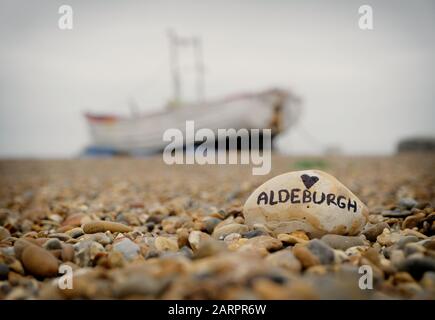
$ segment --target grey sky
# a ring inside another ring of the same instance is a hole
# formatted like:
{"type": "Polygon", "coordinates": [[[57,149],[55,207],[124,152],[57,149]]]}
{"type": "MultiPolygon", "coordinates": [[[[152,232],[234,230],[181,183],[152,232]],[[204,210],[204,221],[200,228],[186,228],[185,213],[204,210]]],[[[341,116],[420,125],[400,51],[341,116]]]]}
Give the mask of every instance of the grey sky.
{"type": "MultiPolygon", "coordinates": [[[[393,152],[397,140],[408,135],[435,135],[435,90],[435,45],[434,41],[435,19],[435,2],[431,1],[245,1],[102,1],[1,0],[0,6],[0,156],[71,156],[76,154],[88,143],[88,135],[82,114],[84,110],[128,113],[128,101],[135,100],[144,111],[163,107],[171,93],[168,62],[166,30],[170,26],[182,35],[198,34],[203,38],[206,67],[207,97],[212,98],[246,90],[262,89],[277,85],[291,88],[304,99],[301,124],[279,141],[281,149],[291,153],[315,153],[330,145],[337,145],[350,154],[383,154],[393,152]],[[74,11],[74,28],[71,32],[58,30],[58,7],[63,4],[70,4],[74,11]],[[358,6],[371,4],[374,11],[374,31],[361,31],[358,27],[358,6]]],[[[185,56],[185,69],[189,68],[189,57],[185,56]]],[[[192,79],[186,76],[186,88],[192,79]]]]}

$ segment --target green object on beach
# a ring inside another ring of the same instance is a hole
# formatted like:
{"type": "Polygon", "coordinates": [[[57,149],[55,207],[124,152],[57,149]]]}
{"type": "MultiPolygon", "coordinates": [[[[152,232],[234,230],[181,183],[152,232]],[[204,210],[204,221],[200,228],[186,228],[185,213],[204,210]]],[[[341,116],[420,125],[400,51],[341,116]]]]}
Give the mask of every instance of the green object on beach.
{"type": "Polygon", "coordinates": [[[326,161],[319,159],[303,159],[305,160],[300,160],[295,163],[294,166],[295,168],[300,170],[307,169],[323,169],[328,167],[328,165],[326,161]]]}

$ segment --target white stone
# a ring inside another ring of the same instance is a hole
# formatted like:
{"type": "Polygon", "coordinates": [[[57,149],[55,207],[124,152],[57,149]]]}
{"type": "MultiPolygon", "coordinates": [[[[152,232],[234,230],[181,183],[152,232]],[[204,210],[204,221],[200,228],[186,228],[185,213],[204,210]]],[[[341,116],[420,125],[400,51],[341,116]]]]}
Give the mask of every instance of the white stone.
{"type": "Polygon", "coordinates": [[[131,260],[135,258],[139,253],[140,251],[140,247],[135,243],[129,239],[125,237],[120,239],[119,238],[115,240],[113,247],[114,250],[117,251],[121,252],[127,260],[131,260]]]}
{"type": "Polygon", "coordinates": [[[245,223],[251,226],[255,224],[263,224],[273,231],[275,235],[281,233],[288,233],[299,230],[305,231],[311,237],[319,237],[328,233],[346,235],[355,235],[360,233],[367,221],[368,209],[354,194],[334,177],[324,172],[317,170],[307,170],[291,172],[277,176],[267,181],[255,190],[246,201],[243,211],[245,218],[245,223]]]}
{"type": "Polygon", "coordinates": [[[211,238],[211,236],[203,232],[194,230],[189,234],[188,239],[189,243],[191,247],[194,251],[197,251],[203,243],[210,240],[211,238]]]}

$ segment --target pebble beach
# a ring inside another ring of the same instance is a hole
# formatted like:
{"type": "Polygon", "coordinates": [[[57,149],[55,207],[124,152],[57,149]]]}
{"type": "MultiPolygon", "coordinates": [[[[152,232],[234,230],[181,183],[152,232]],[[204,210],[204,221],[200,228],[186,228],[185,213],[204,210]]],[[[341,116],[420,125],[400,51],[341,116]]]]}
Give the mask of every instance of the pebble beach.
{"type": "Polygon", "coordinates": [[[264,176],[253,176],[250,165],[165,165],[161,157],[54,160],[0,160],[0,299],[435,299],[435,154],[422,153],[380,157],[298,157],[272,156],[272,172],[264,176]],[[359,235],[328,234],[314,238],[302,231],[277,234],[260,225],[251,226],[246,223],[242,206],[253,191],[270,178],[287,172],[306,169],[320,169],[334,176],[350,189],[369,208],[368,222],[359,235]],[[70,267],[73,272],[72,288],[61,288],[59,268],[62,264],[70,267]],[[361,288],[361,266],[369,266],[373,274],[372,288],[361,288]]]}

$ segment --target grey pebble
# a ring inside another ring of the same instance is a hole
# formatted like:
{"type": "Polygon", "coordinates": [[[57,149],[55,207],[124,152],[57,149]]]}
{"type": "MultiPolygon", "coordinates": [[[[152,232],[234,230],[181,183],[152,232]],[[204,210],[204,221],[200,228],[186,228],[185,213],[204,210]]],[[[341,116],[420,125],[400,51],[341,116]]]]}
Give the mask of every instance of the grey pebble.
{"type": "Polygon", "coordinates": [[[411,243],[406,244],[404,248],[404,252],[405,256],[409,256],[415,253],[423,253],[427,250],[422,245],[415,243],[411,242],[411,243]]]}
{"type": "Polygon", "coordinates": [[[293,272],[300,272],[300,271],[302,267],[300,262],[293,254],[290,250],[279,250],[281,251],[274,252],[267,256],[266,261],[272,265],[278,267],[280,267],[293,272]]]}
{"type": "Polygon", "coordinates": [[[409,210],[400,210],[396,209],[394,210],[385,210],[382,212],[382,216],[387,217],[403,218],[408,216],[412,214],[413,213],[409,210]]]}
{"type": "Polygon", "coordinates": [[[96,233],[94,234],[86,234],[80,237],[80,239],[84,239],[86,241],[88,240],[97,242],[103,245],[104,246],[108,244],[111,244],[113,240],[106,234],[104,233],[96,233]]]}
{"type": "Polygon", "coordinates": [[[129,239],[128,238],[124,238],[123,240],[117,241],[113,244],[113,249],[122,253],[124,257],[128,260],[132,260],[133,259],[138,255],[140,251],[140,247],[135,243],[129,239]]]}
{"type": "Polygon", "coordinates": [[[330,264],[334,262],[334,253],[333,249],[324,242],[320,240],[316,239],[315,239],[308,242],[307,247],[310,251],[312,253],[317,257],[318,257],[321,264],[330,264]]]}
{"type": "Polygon", "coordinates": [[[251,238],[263,235],[268,235],[267,233],[259,229],[255,229],[257,230],[252,230],[244,233],[243,232],[242,237],[247,238],[251,238]]]}
{"type": "Polygon", "coordinates": [[[423,277],[424,273],[428,271],[435,271],[435,259],[427,257],[409,257],[401,263],[398,267],[399,271],[405,271],[411,274],[414,278],[414,279],[419,280],[423,277]]]}
{"type": "Polygon", "coordinates": [[[0,280],[7,280],[8,278],[9,269],[8,265],[1,263],[0,264],[0,280]]]}
{"type": "Polygon", "coordinates": [[[73,238],[77,238],[85,234],[84,233],[84,232],[82,228],[78,227],[76,228],[74,228],[68,231],[67,234],[68,234],[73,238]]]}
{"type": "Polygon", "coordinates": [[[217,224],[218,224],[223,220],[221,220],[217,218],[211,217],[204,220],[205,228],[207,233],[212,234],[217,224]]]}
{"type": "Polygon", "coordinates": [[[53,238],[48,240],[44,243],[43,247],[48,250],[53,250],[62,249],[62,244],[60,240],[56,238],[53,238]]]}
{"type": "Polygon", "coordinates": [[[389,229],[389,225],[385,222],[381,222],[373,225],[367,225],[364,231],[362,232],[365,237],[370,241],[372,242],[376,242],[377,238],[377,236],[381,234],[385,228],[389,229]]]}
{"type": "Polygon", "coordinates": [[[145,258],[146,259],[156,258],[159,257],[160,253],[159,251],[151,249],[152,250],[150,250],[146,253],[145,258]]]}
{"type": "Polygon", "coordinates": [[[150,232],[154,229],[155,225],[155,223],[151,221],[149,223],[148,221],[145,225],[145,228],[146,226],[148,232],[150,232]]]}
{"type": "Polygon", "coordinates": [[[361,237],[355,236],[346,236],[331,234],[327,234],[320,239],[332,248],[336,249],[343,250],[343,251],[351,247],[365,245],[364,241],[361,237]]]}
{"type": "Polygon", "coordinates": [[[189,247],[185,246],[183,246],[179,251],[179,253],[188,258],[188,259],[192,259],[194,257],[194,253],[193,252],[189,247]]]}
{"type": "Polygon", "coordinates": [[[410,236],[406,236],[399,240],[397,243],[398,248],[402,249],[409,243],[418,242],[419,240],[416,236],[412,236],[412,235],[410,236]]]}
{"type": "Polygon", "coordinates": [[[399,206],[403,207],[407,209],[411,209],[416,206],[418,205],[418,203],[415,199],[411,198],[403,198],[399,200],[399,206]]]}

